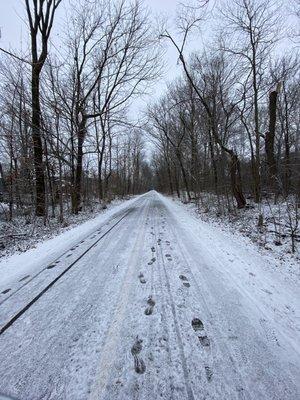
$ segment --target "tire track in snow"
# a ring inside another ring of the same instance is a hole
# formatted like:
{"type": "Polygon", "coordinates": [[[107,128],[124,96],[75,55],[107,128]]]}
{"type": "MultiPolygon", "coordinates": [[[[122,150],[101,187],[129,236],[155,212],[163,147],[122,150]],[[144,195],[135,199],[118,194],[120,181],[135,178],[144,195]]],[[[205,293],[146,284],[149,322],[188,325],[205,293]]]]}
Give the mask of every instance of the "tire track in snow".
{"type": "MultiPolygon", "coordinates": [[[[175,226],[170,226],[170,230],[175,238],[177,242],[178,247],[180,251],[180,254],[183,259],[191,277],[192,282],[200,295],[203,304],[210,321],[214,321],[214,317],[210,309],[210,307],[206,298],[203,293],[203,291],[206,280],[203,276],[199,268],[199,273],[202,277],[200,286],[192,270],[190,258],[186,250],[183,245],[181,245],[175,226]]],[[[219,330],[215,325],[214,330],[217,334],[215,335],[214,342],[214,347],[220,348],[222,356],[227,353],[229,355],[228,360],[232,367],[232,371],[235,371],[235,375],[238,379],[235,383],[236,390],[239,391],[242,383],[243,387],[247,387],[247,385],[241,374],[238,372],[239,368],[237,364],[232,356],[232,353],[229,348],[224,342],[218,341],[218,338],[222,337],[224,333],[219,330]]],[[[247,391],[243,390],[236,394],[241,398],[248,399],[253,399],[249,386],[247,391]]],[[[212,352],[210,354],[210,361],[207,363],[211,365],[216,356],[217,355],[212,352]]],[[[213,290],[214,293],[217,293],[217,290],[213,290]]],[[[225,380],[224,374],[222,379],[225,380]]],[[[209,291],[208,287],[205,291],[209,291]]],[[[211,322],[212,326],[214,324],[211,322]]]]}
{"type": "MultiPolygon", "coordinates": [[[[197,293],[199,293],[207,315],[210,321],[214,321],[214,317],[210,310],[210,308],[207,300],[203,293],[204,289],[210,297],[212,293],[218,293],[218,288],[215,287],[212,279],[209,280],[209,287],[207,283],[207,277],[204,277],[201,268],[197,269],[197,274],[201,275],[201,288],[191,266],[193,262],[184,245],[180,239],[176,228],[177,222],[169,210],[165,206],[165,211],[169,217],[169,221],[173,222],[172,224],[169,222],[169,229],[175,240],[181,257],[184,261],[185,265],[188,270],[192,280],[193,285],[197,288],[197,293]]],[[[221,355],[228,354],[228,363],[231,364],[231,370],[233,371],[236,378],[235,383],[235,387],[238,393],[239,398],[246,399],[254,399],[256,398],[247,381],[243,377],[239,369],[239,367],[235,358],[237,354],[232,351],[232,350],[224,341],[215,339],[214,342],[214,347],[219,348],[221,355]]],[[[213,325],[216,338],[222,338],[224,334],[216,325],[213,325]]],[[[217,354],[211,353],[211,361],[216,360],[217,354]]],[[[239,358],[243,357],[243,353],[240,351],[239,358]]],[[[223,374],[223,382],[227,379],[223,374]]]]}
{"type": "Polygon", "coordinates": [[[140,315],[135,317],[144,320],[142,329],[144,337],[145,349],[149,363],[146,370],[142,385],[140,386],[137,379],[135,385],[139,388],[134,397],[136,400],[140,398],[148,398],[151,396],[162,397],[163,387],[166,382],[171,382],[173,388],[173,376],[169,374],[167,369],[161,370],[161,359],[157,359],[157,351],[161,357],[163,349],[167,358],[167,364],[171,366],[172,362],[170,356],[171,353],[168,341],[165,338],[168,334],[166,326],[167,319],[164,310],[164,305],[158,289],[159,282],[157,276],[158,265],[156,258],[157,251],[156,240],[153,230],[154,230],[153,206],[152,204],[147,222],[149,230],[146,242],[147,250],[150,249],[150,256],[151,262],[147,262],[145,267],[147,272],[150,277],[149,282],[150,296],[156,300],[157,304],[156,311],[149,316],[140,315]],[[155,385],[157,378],[158,373],[160,382],[164,382],[159,387],[155,385]],[[159,341],[159,345],[157,349],[157,341],[159,341]]]}
{"type": "MultiPolygon", "coordinates": [[[[77,267],[70,271],[52,291],[48,293],[47,298],[38,303],[34,309],[23,317],[17,326],[0,340],[1,347],[2,363],[0,386],[3,392],[9,391],[17,398],[24,399],[40,399],[41,393],[45,393],[45,397],[50,396],[51,387],[45,388],[46,381],[65,386],[60,390],[66,390],[66,395],[54,399],[85,399],[87,391],[83,389],[85,384],[93,374],[99,359],[99,349],[104,339],[102,334],[110,324],[109,318],[113,313],[117,298],[113,293],[115,273],[114,265],[120,264],[120,258],[126,250],[126,243],[131,232],[135,231],[135,225],[141,213],[138,209],[127,217],[126,222],[119,225],[120,229],[114,230],[101,241],[77,267]],[[109,299],[108,305],[101,307],[106,299],[109,299]],[[95,318],[95,309],[99,310],[98,314],[99,318],[95,318]],[[64,302],[64,296],[68,291],[70,287],[70,291],[64,302]],[[78,373],[76,367],[83,367],[78,373]],[[17,347],[14,343],[21,343],[17,347]],[[91,359],[87,360],[88,354],[91,359]],[[43,374],[38,373],[43,370],[43,374]]],[[[135,242],[130,239],[130,247],[135,242]]],[[[126,271],[120,271],[123,277],[126,271]]],[[[121,278],[118,287],[123,283],[121,278]]]]}
{"type": "Polygon", "coordinates": [[[138,222],[137,220],[137,225],[141,227],[141,231],[137,233],[137,238],[133,247],[128,263],[128,267],[120,293],[121,298],[117,306],[110,326],[106,335],[106,340],[101,355],[100,363],[97,369],[98,371],[95,377],[95,381],[89,395],[89,400],[97,400],[102,399],[106,391],[107,384],[111,375],[116,358],[116,354],[117,344],[120,339],[122,323],[126,316],[129,296],[133,285],[137,282],[134,278],[136,275],[139,256],[143,248],[146,232],[146,217],[149,211],[149,199],[147,205],[138,222]]]}
{"type": "Polygon", "coordinates": [[[78,257],[66,268],[57,276],[45,287],[30,301],[24,306],[6,322],[1,326],[0,331],[0,336],[8,329],[26,312],[49,290],[51,289],[53,285],[57,282],[79,261],[93,248],[109,233],[122,221],[133,211],[130,208],[121,218],[94,242],[78,257]]]}
{"type": "MultiPolygon", "coordinates": [[[[183,343],[178,321],[176,313],[175,305],[172,293],[168,276],[166,270],[166,268],[162,245],[158,246],[155,247],[158,247],[157,252],[158,265],[162,266],[165,284],[166,284],[167,292],[169,299],[169,304],[171,308],[172,315],[178,344],[182,370],[183,372],[184,382],[187,394],[187,400],[195,400],[194,396],[193,391],[189,382],[189,376],[186,358],[184,351],[183,343]],[[160,262],[158,261],[160,257],[160,262]]],[[[155,233],[156,243],[158,239],[157,235],[157,231],[155,228],[155,233]]],[[[156,205],[157,216],[159,211],[156,205]]],[[[163,279],[161,275],[161,283],[163,279]]],[[[159,220],[158,216],[156,220],[159,220]]]]}
{"type": "MultiPolygon", "coordinates": [[[[58,256],[51,262],[50,262],[44,267],[39,271],[33,275],[27,275],[20,279],[19,279],[18,283],[24,282],[18,287],[14,290],[6,297],[0,301],[0,306],[6,302],[15,295],[22,289],[28,285],[41,275],[44,272],[55,267],[60,262],[65,258],[71,257],[71,254],[67,254],[73,251],[81,245],[87,240],[95,238],[96,235],[101,233],[101,230],[110,223],[119,217],[124,216],[124,212],[121,211],[112,216],[109,220],[103,223],[90,233],[85,236],[79,240],[69,248],[63,252],[58,256]]],[[[3,294],[7,293],[11,291],[11,289],[0,292],[3,294]]],[[[133,211],[133,206],[129,210],[133,211]]]]}

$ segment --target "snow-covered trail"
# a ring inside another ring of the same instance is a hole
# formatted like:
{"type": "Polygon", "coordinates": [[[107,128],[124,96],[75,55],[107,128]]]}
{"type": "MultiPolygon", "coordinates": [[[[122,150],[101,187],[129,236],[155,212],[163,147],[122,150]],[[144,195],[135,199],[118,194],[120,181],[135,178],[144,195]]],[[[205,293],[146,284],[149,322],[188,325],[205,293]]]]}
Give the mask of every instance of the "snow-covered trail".
{"type": "Polygon", "coordinates": [[[180,206],[153,191],[138,198],[120,211],[115,219],[96,229],[94,234],[75,246],[61,258],[21,288],[19,281],[5,281],[12,289],[10,296],[0,306],[0,328],[73,262],[72,267],[0,335],[0,392],[25,400],[46,399],[103,399],[107,400],[146,399],[196,399],[300,399],[299,298],[298,286],[269,268],[253,251],[240,246],[191,216],[180,206]],[[101,239],[85,255],[75,262],[97,239],[101,239]]]}

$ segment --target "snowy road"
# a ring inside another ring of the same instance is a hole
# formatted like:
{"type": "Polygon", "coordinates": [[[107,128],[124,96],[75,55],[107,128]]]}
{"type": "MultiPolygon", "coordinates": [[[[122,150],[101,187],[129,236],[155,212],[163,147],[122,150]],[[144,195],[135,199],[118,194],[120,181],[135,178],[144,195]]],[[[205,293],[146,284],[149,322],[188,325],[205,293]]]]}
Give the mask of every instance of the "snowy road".
{"type": "Polygon", "coordinates": [[[297,284],[274,271],[253,251],[236,244],[194,218],[178,205],[153,191],[133,201],[83,239],[50,264],[46,261],[23,278],[6,280],[0,296],[0,329],[6,327],[0,337],[0,391],[19,399],[93,399],[118,400],[135,399],[195,400],[202,399],[288,399],[295,400],[300,398],[299,293],[297,284]]]}

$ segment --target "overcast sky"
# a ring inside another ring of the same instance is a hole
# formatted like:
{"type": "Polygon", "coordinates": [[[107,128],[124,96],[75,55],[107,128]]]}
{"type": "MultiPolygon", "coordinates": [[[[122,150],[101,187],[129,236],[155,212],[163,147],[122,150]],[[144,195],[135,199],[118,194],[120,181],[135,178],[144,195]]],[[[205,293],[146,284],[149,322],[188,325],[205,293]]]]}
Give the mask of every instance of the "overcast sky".
{"type": "MultiPolygon", "coordinates": [[[[22,36],[22,28],[24,35],[24,24],[22,19],[26,18],[24,0],[0,0],[0,26],[2,31],[1,46],[10,46],[15,47],[19,46],[22,36]]],[[[170,16],[174,15],[177,1],[175,0],[144,0],[144,3],[156,14],[164,13],[166,16],[170,16]]],[[[64,0],[61,4],[58,10],[59,15],[58,19],[63,14],[69,3],[69,0],[64,0]]],[[[60,21],[56,21],[56,23],[60,21]]]]}
{"type": "MultiPolygon", "coordinates": [[[[29,33],[24,22],[26,20],[24,0],[0,0],[0,21],[1,33],[0,46],[6,49],[14,50],[27,49],[28,37],[29,33]]],[[[144,0],[145,5],[150,8],[154,16],[162,17],[163,15],[172,21],[175,15],[176,6],[177,0],[144,0]]],[[[179,68],[177,65],[177,61],[176,52],[169,46],[166,56],[166,60],[168,67],[166,68],[167,74],[165,79],[170,80],[179,73],[179,68]]],[[[52,38],[58,51],[61,44],[57,36],[67,8],[69,4],[69,0],[64,0],[60,6],[55,22],[55,28],[52,33],[52,38]]],[[[153,94],[157,95],[163,92],[165,85],[160,81],[153,90],[153,94]]]]}
{"type": "MultiPolygon", "coordinates": [[[[29,36],[25,23],[26,17],[24,0],[0,0],[0,24],[1,32],[0,47],[15,51],[21,49],[26,50],[29,36]]],[[[149,95],[134,101],[130,110],[133,118],[136,118],[139,114],[145,110],[149,101],[153,101],[160,97],[165,91],[167,83],[180,74],[180,68],[177,64],[177,58],[176,51],[169,45],[166,53],[165,60],[167,65],[165,69],[167,73],[153,85],[149,89],[149,95]]],[[[149,7],[154,16],[164,16],[172,21],[174,18],[176,10],[176,0],[144,0],[145,5],[149,7]]],[[[58,36],[61,28],[66,11],[69,5],[69,0],[63,0],[58,10],[55,22],[55,29],[53,30],[51,39],[55,44],[56,49],[59,51],[59,47],[64,46],[60,41],[58,36]]]]}
{"type": "MultiPolygon", "coordinates": [[[[26,50],[28,47],[28,40],[29,34],[24,21],[26,20],[24,0],[0,0],[0,21],[1,33],[0,46],[4,48],[16,51],[21,49],[26,50]]],[[[161,95],[164,91],[167,83],[180,74],[180,67],[177,62],[177,55],[175,50],[169,45],[166,57],[166,74],[151,88],[150,99],[156,98],[161,95]]],[[[151,10],[155,18],[164,16],[168,18],[172,30],[172,22],[176,14],[177,0],[144,0],[144,2],[151,10]]],[[[63,0],[55,21],[55,28],[52,33],[52,40],[55,44],[56,49],[59,51],[59,47],[64,47],[60,40],[59,34],[63,29],[63,19],[69,4],[69,0],[63,0]]],[[[203,48],[202,43],[214,34],[213,30],[208,23],[205,27],[205,32],[202,36],[198,35],[196,40],[192,40],[189,50],[203,48]]],[[[283,0],[285,8],[283,9],[288,10],[291,4],[295,0],[283,0]]],[[[149,101],[149,97],[145,97],[136,108],[144,107],[145,103],[149,101]]],[[[281,48],[284,53],[291,44],[284,42],[281,48]]],[[[181,0],[181,3],[185,1],[186,4],[191,4],[192,0],[181,0]]],[[[219,5],[224,0],[218,0],[219,5]]]]}

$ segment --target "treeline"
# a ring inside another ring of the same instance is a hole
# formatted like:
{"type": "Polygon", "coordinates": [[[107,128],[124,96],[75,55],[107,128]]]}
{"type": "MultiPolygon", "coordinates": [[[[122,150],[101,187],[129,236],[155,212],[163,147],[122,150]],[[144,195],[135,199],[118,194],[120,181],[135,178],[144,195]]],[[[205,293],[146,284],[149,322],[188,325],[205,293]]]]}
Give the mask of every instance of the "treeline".
{"type": "Polygon", "coordinates": [[[219,213],[227,212],[236,208],[242,209],[251,203],[259,204],[265,199],[271,202],[287,201],[294,206],[293,216],[295,225],[298,218],[297,209],[300,205],[300,98],[299,39],[297,32],[284,29],[284,11],[277,2],[269,0],[237,0],[222,2],[222,8],[211,11],[218,24],[215,37],[202,50],[186,57],[185,49],[191,35],[196,33],[199,25],[203,27],[203,7],[198,7],[199,15],[193,9],[185,8],[179,18],[178,27],[182,35],[182,41],[166,30],[161,37],[170,42],[178,54],[178,61],[182,68],[182,76],[172,83],[161,100],[149,107],[149,122],[148,131],[156,145],[155,163],[156,180],[159,190],[180,195],[185,192],[187,202],[195,197],[198,201],[205,201],[202,193],[211,193],[219,213]]]}
{"type": "Polygon", "coordinates": [[[148,85],[156,78],[159,71],[159,54],[148,14],[139,2],[122,1],[74,1],[67,19],[56,25],[57,10],[62,6],[63,0],[24,0],[28,31],[29,51],[22,55],[11,52],[1,53],[0,109],[1,187],[2,206],[8,204],[7,219],[12,220],[16,215],[33,214],[45,218],[56,217],[63,222],[66,213],[77,213],[84,207],[94,201],[106,202],[114,197],[140,193],[151,186],[151,170],[144,160],[144,145],[139,128],[128,116],[131,100],[144,93],[148,85]],[[56,31],[56,41],[51,39],[56,31]]]}

